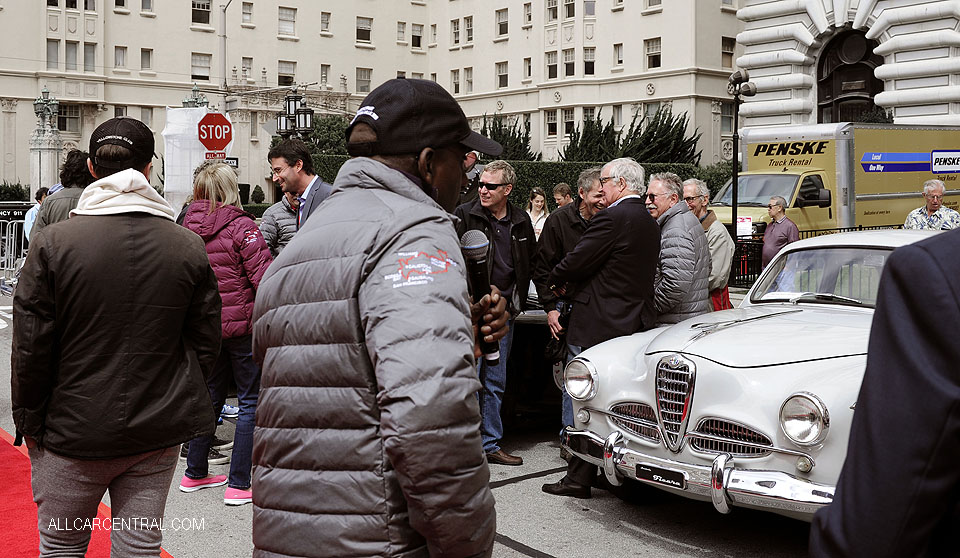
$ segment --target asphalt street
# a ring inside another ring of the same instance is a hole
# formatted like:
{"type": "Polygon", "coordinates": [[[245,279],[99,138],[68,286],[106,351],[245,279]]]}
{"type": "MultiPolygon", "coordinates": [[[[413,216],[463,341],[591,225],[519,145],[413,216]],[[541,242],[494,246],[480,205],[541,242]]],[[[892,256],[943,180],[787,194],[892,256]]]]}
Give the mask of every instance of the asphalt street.
{"type": "MultiPolygon", "coordinates": [[[[491,486],[497,502],[498,528],[494,556],[505,558],[569,558],[602,556],[669,557],[805,557],[809,524],[765,513],[736,509],[730,516],[717,513],[709,503],[691,501],[642,487],[628,502],[606,491],[595,489],[591,500],[581,500],[549,496],[541,492],[541,483],[558,481],[564,470],[556,438],[559,409],[520,406],[505,439],[504,448],[525,458],[520,467],[491,465],[491,486]]],[[[250,556],[252,549],[252,506],[229,507],[222,504],[223,489],[209,489],[185,495],[176,488],[186,463],[181,459],[172,484],[167,506],[163,547],[175,558],[195,557],[250,556]]],[[[0,296],[0,350],[4,356],[0,365],[0,427],[13,434],[10,403],[11,298],[0,296]]],[[[226,422],[217,433],[222,436],[232,436],[233,423],[226,422]]],[[[213,473],[227,473],[228,465],[210,467],[213,473]]]]}

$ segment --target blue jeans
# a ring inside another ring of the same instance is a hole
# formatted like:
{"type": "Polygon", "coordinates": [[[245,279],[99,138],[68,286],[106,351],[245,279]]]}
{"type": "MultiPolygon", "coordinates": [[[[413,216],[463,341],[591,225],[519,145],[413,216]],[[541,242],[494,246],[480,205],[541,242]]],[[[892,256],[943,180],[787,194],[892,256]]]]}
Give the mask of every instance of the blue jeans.
{"type": "Polygon", "coordinates": [[[506,382],[507,364],[512,344],[514,320],[510,319],[509,324],[509,331],[499,342],[500,357],[497,366],[490,366],[481,358],[478,364],[478,373],[482,388],[478,394],[481,412],[481,435],[484,453],[494,453],[500,449],[499,443],[503,436],[503,427],[500,411],[506,382]]]}
{"type": "MultiPolygon", "coordinates": [[[[566,391],[565,386],[565,382],[562,382],[562,417],[563,427],[570,426],[574,426],[574,419],[572,403],[572,399],[566,391]]],[[[581,353],[583,349],[579,346],[568,344],[568,353],[565,364],[569,364],[570,361],[581,353]]]]}
{"type": "MultiPolygon", "coordinates": [[[[210,396],[216,415],[219,416],[225,401],[230,377],[237,385],[239,411],[231,459],[228,486],[235,489],[248,490],[251,484],[252,451],[256,409],[260,387],[261,371],[252,358],[252,335],[222,340],[221,350],[212,375],[207,382],[210,396]]],[[[208,475],[208,455],[213,439],[213,435],[194,439],[190,442],[187,460],[186,477],[193,479],[201,479],[208,475]]]]}

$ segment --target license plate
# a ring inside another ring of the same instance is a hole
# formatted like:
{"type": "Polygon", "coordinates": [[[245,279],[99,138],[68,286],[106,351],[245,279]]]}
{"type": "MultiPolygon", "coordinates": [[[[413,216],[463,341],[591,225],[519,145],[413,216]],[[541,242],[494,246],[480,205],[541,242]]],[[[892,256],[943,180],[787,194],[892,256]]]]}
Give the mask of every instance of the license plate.
{"type": "Polygon", "coordinates": [[[682,472],[664,469],[644,464],[638,464],[636,467],[636,474],[639,479],[683,490],[686,486],[685,477],[682,472]]]}

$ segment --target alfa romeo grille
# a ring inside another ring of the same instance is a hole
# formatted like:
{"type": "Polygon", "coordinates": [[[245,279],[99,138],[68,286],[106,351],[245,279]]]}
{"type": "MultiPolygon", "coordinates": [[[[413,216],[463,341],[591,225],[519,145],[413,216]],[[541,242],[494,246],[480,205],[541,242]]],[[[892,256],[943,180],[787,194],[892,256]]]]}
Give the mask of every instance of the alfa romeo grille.
{"type": "Polygon", "coordinates": [[[684,435],[689,416],[693,395],[695,376],[695,365],[690,361],[678,355],[671,355],[660,360],[657,366],[656,387],[659,418],[661,429],[668,448],[674,452],[679,452],[683,445],[684,435]]]}
{"type": "Polygon", "coordinates": [[[645,439],[659,443],[661,439],[654,410],[649,404],[625,402],[613,405],[609,410],[617,415],[610,418],[619,427],[632,432],[645,439]]]}
{"type": "Polygon", "coordinates": [[[771,450],[753,445],[767,446],[772,447],[772,442],[767,436],[749,427],[725,420],[712,418],[702,420],[693,433],[689,436],[691,445],[698,450],[710,453],[728,453],[736,457],[758,457],[770,454],[771,450]],[[711,438],[698,437],[697,433],[709,436],[711,438]]]}

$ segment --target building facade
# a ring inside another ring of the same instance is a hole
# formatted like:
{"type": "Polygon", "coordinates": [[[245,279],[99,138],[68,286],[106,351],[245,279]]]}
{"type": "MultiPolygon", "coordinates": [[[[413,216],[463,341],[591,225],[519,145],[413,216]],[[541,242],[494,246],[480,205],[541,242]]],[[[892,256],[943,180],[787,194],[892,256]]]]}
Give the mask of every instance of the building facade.
{"type": "Polygon", "coordinates": [[[689,116],[691,130],[700,130],[704,165],[729,157],[733,110],[725,84],[739,53],[735,41],[744,24],[735,17],[739,0],[412,0],[360,0],[332,2],[293,0],[39,0],[0,5],[0,49],[6,54],[0,58],[0,179],[25,183],[30,175],[29,138],[36,126],[32,103],[44,86],[61,102],[57,123],[66,148],[84,148],[97,124],[118,114],[140,118],[156,132],[160,157],[166,107],[178,107],[196,83],[215,109],[228,112],[235,126],[232,156],[239,157],[241,183],[262,186],[270,202],[274,197],[266,156],[285,93],[295,84],[318,113],[352,115],[365,94],[387,79],[398,77],[433,79],[445,86],[459,101],[478,131],[484,117],[500,113],[512,121],[531,124],[532,148],[553,160],[562,154],[567,132],[598,115],[625,128],[635,113],[644,119],[665,106],[689,116]]]}

